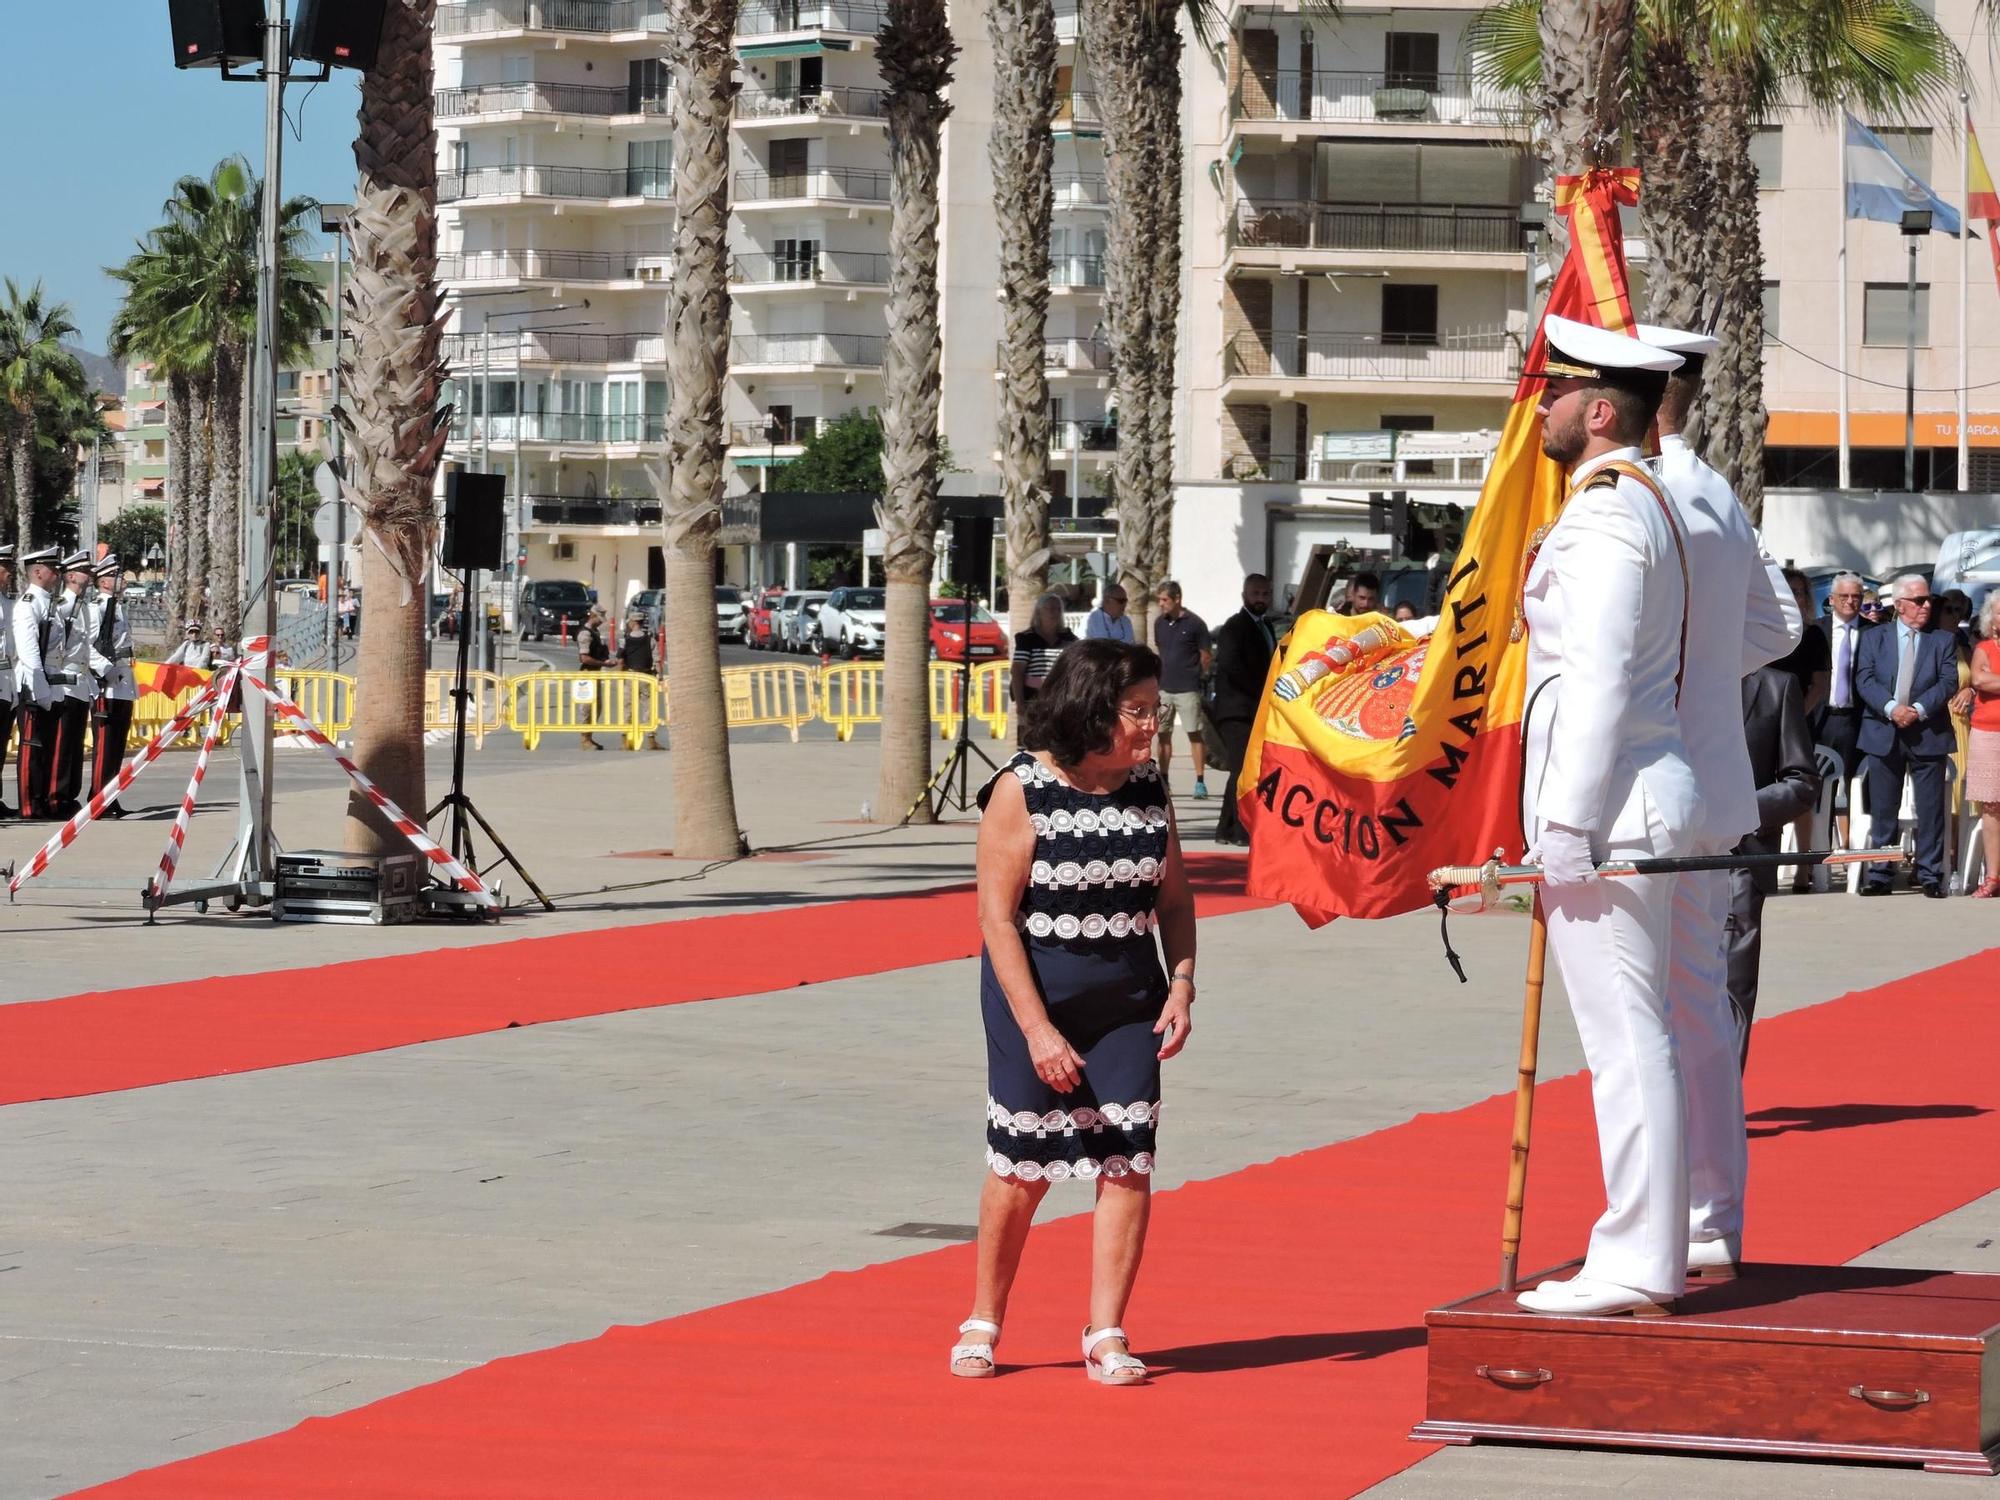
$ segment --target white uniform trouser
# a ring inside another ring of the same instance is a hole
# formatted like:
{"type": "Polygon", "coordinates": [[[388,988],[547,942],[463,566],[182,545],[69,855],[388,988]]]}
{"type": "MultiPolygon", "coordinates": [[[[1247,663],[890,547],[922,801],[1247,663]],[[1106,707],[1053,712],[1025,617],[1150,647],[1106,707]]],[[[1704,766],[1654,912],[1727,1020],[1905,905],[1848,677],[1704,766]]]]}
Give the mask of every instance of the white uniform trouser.
{"type": "MultiPolygon", "coordinates": [[[[1668,1019],[1668,984],[1674,876],[1642,876],[1543,889],[1549,942],[1569,998],[1589,1069],[1607,1205],[1594,1227],[1581,1275],[1664,1298],[1679,1297],[1685,1286],[1689,1213],[1685,1101],[1676,1044],[1668,1019]]],[[[1597,851],[1599,860],[1651,851],[1597,851]]]]}
{"type": "MultiPolygon", "coordinates": [[[[1741,1033],[1728,997],[1724,930],[1730,903],[1730,874],[1726,870],[1680,874],[1672,900],[1671,960],[1668,986],[1669,1024],[1678,1049],[1686,1098],[1689,1190],[1688,1238],[1694,1242],[1741,1235],[1748,1162],[1740,1058],[1741,1033]]],[[[1702,844],[1695,853],[1721,852],[1714,844],[1702,844]]]]}

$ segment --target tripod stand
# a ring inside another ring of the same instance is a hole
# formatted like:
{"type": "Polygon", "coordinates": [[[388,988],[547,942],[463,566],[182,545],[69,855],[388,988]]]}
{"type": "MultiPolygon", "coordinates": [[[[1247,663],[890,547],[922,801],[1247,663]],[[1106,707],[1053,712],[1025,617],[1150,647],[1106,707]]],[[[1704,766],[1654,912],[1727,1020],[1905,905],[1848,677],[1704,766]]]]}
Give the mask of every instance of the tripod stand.
{"type": "Polygon", "coordinates": [[[902,821],[907,825],[918,807],[928,804],[933,795],[962,812],[974,807],[977,802],[969,784],[972,757],[977,756],[990,770],[998,771],[998,764],[972,741],[972,620],[975,604],[972,585],[967,584],[962,599],[962,633],[960,670],[958,678],[960,720],[953,748],[916,803],[902,821]],[[956,790],[951,786],[954,775],[957,781],[956,790]]]}
{"type": "Polygon", "coordinates": [[[477,599],[474,587],[477,569],[468,566],[460,575],[464,608],[458,622],[458,645],[455,683],[452,694],[455,705],[453,769],[450,790],[427,814],[426,822],[435,820],[443,809],[451,809],[448,846],[452,856],[480,874],[467,819],[475,821],[497,850],[501,860],[511,867],[546,910],[554,911],[554,905],[476,807],[465,790],[465,756],[468,708],[472,696],[468,685],[471,633],[467,611],[484,608],[477,599]]]}

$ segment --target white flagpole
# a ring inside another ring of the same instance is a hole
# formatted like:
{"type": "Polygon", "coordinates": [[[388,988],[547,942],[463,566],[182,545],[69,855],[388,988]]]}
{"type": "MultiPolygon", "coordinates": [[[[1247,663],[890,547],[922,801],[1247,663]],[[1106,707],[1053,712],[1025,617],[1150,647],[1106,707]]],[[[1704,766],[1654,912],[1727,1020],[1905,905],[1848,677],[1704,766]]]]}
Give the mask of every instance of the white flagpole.
{"type": "Polygon", "coordinates": [[[1969,381],[1969,325],[1968,314],[1969,288],[1968,255],[1970,235],[1970,137],[1969,92],[1961,90],[1961,126],[1961,217],[1959,252],[1958,364],[1956,412],[1957,418],[1957,487],[1961,492],[1970,489],[1968,391],[1969,381]]]}
{"type": "Polygon", "coordinates": [[[1848,189],[1846,153],[1847,137],[1847,115],[1843,104],[1839,128],[1835,133],[1839,164],[1839,189],[1836,205],[1839,228],[1837,259],[1837,327],[1838,353],[1835,361],[1838,374],[1838,486],[1844,490],[1851,485],[1849,396],[1847,369],[1848,351],[1848,251],[1847,206],[1848,189]]]}

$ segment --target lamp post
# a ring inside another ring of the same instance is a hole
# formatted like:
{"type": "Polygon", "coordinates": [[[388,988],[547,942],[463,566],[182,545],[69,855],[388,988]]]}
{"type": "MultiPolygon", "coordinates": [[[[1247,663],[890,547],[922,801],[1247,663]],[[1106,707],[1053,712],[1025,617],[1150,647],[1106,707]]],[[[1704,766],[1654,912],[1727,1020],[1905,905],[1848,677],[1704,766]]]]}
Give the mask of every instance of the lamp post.
{"type": "MultiPolygon", "coordinates": [[[[321,231],[334,237],[335,252],[332,306],[333,358],[331,372],[331,408],[339,407],[343,329],[345,226],[353,206],[348,204],[322,204],[319,213],[321,231]]],[[[340,671],[340,634],[337,626],[344,545],[345,501],[335,504],[335,535],[330,547],[327,577],[325,632],[325,651],[331,671],[340,671]]],[[[329,411],[331,455],[335,473],[342,478],[343,436],[338,416],[329,411]]]]}
{"type": "Polygon", "coordinates": [[[1900,231],[1905,239],[1907,250],[1906,377],[1906,423],[1904,453],[1905,492],[1916,492],[1915,471],[1915,431],[1914,414],[1917,301],[1917,254],[1920,240],[1931,232],[1933,215],[1930,209],[1909,209],[1901,214],[1900,231]]]}

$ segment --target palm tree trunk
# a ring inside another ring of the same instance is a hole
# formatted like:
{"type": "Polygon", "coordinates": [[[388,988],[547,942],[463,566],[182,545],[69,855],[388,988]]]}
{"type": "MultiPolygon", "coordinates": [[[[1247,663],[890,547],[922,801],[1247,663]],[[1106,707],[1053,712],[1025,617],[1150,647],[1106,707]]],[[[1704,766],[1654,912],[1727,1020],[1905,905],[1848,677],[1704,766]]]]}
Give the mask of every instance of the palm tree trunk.
{"type": "Polygon", "coordinates": [[[7,428],[7,457],[14,508],[17,542],[20,553],[25,553],[34,546],[33,529],[33,436],[32,418],[15,412],[7,428]]]}
{"type": "Polygon", "coordinates": [[[214,456],[213,390],[210,378],[205,374],[194,379],[190,404],[191,437],[182,529],[185,592],[178,604],[182,620],[194,620],[206,630],[208,622],[207,583],[210,565],[209,498],[214,456]]]}
{"type": "MultiPolygon", "coordinates": [[[[1642,171],[1641,211],[1649,253],[1648,320],[1670,327],[1699,330],[1706,320],[1707,239],[1714,188],[1713,172],[1701,149],[1701,108],[1698,64],[1678,37],[1657,39],[1647,51],[1644,87],[1634,119],[1638,163],[1642,171]]],[[[1698,443],[1698,431],[1687,431],[1689,443],[1698,443]]]]}
{"type": "Polygon", "coordinates": [[[1057,47],[1053,0],[992,0],[987,19],[994,60],[994,117],[989,143],[999,233],[1003,326],[999,425],[1002,489],[1006,520],[1007,575],[1010,627],[1015,635],[1031,628],[1035,601],[1046,588],[1050,558],[1048,527],[1049,396],[1044,348],[1049,300],[1050,233],[1053,207],[1052,171],[1057,47]]]}
{"type": "Polygon", "coordinates": [[[241,584],[242,578],[241,541],[244,441],[245,358],[242,349],[225,345],[218,349],[214,365],[213,419],[215,436],[213,472],[208,511],[210,603],[213,623],[221,625],[233,641],[242,632],[241,584]]]}
{"type": "Polygon", "coordinates": [[[1146,41],[1148,80],[1144,95],[1148,163],[1152,174],[1151,273],[1149,281],[1151,357],[1146,431],[1148,490],[1153,517],[1146,555],[1146,570],[1155,585],[1169,577],[1173,510],[1173,434],[1182,261],[1181,6],[1164,6],[1148,13],[1149,29],[1146,41]]]}
{"type": "Polygon", "coordinates": [[[179,640],[181,620],[186,616],[174,613],[185,608],[189,573],[186,556],[185,530],[192,441],[191,414],[192,392],[190,379],[182,373],[169,376],[166,412],[167,450],[167,474],[165,482],[165,508],[168,526],[166,606],[168,613],[166,642],[171,645],[179,640]]]}
{"type": "Polygon", "coordinates": [[[1756,170],[1750,156],[1755,78],[1748,66],[1712,66],[1702,73],[1702,151],[1715,178],[1704,271],[1714,302],[1722,348],[1706,362],[1701,407],[1710,460],[1728,481],[1754,523],[1761,523],[1765,410],[1762,391],[1763,368],[1762,257],[1758,219],[1756,170]]]}
{"type": "Polygon", "coordinates": [[[882,743],[876,807],[879,819],[892,822],[920,801],[916,816],[928,821],[931,729],[928,698],[928,602],[938,520],[937,508],[941,345],[938,287],[941,137],[949,106],[944,97],[956,52],[942,0],[888,0],[877,54],[885,85],[891,172],[891,239],[888,334],[884,362],[884,488],[877,519],[885,534],[885,630],[882,743]]]}
{"type": "MultiPolygon", "coordinates": [[[[1636,0],[1544,0],[1539,13],[1543,77],[1537,142],[1551,177],[1619,164],[1624,101],[1629,78],[1636,0]]],[[[1551,215],[1550,226],[1557,263],[1568,252],[1567,228],[1560,215],[1551,215]]]]}
{"type": "Polygon", "coordinates": [[[659,476],[664,530],[667,659],[672,672],[672,760],[676,821],[674,850],[684,857],[720,859],[740,853],[714,606],[715,548],[724,473],[723,395],[730,335],[728,280],[728,178],[737,0],[671,0],[666,44],[676,98],[674,121],[675,256],[665,324],[671,375],[666,433],[666,470],[659,476]]]}
{"type": "MultiPolygon", "coordinates": [[[[343,418],[350,437],[350,497],[360,506],[363,528],[362,609],[353,759],[395,803],[414,813],[425,808],[423,733],[427,648],[424,636],[429,564],[435,532],[431,479],[448,430],[435,419],[444,370],[439,348],[443,319],[436,283],[436,138],[432,115],[432,34],[436,0],[394,0],[387,6],[378,66],[363,78],[356,155],[359,182],[349,221],[355,334],[343,372],[343,418]]],[[[349,801],[346,843],[351,852],[385,852],[404,847],[403,840],[357,793],[349,801]]]]}

